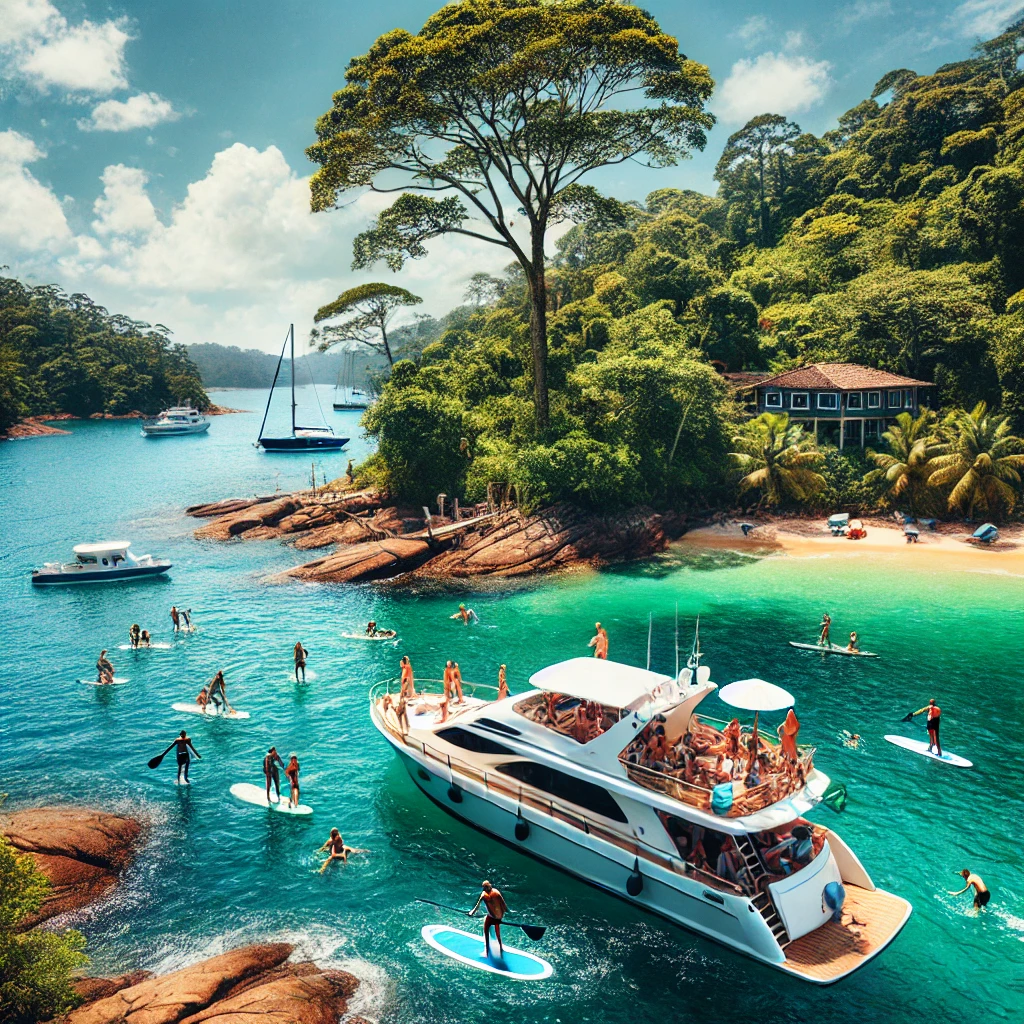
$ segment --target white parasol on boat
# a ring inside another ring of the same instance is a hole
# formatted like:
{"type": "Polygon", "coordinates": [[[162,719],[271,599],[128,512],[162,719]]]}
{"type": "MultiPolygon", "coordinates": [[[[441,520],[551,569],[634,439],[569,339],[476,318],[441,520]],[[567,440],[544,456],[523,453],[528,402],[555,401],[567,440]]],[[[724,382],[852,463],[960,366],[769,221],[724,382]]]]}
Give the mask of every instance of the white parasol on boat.
{"type": "Polygon", "coordinates": [[[733,682],[720,689],[718,695],[721,700],[734,707],[755,712],[752,734],[752,750],[757,751],[758,717],[761,711],[774,711],[792,707],[795,702],[793,696],[782,688],[761,679],[753,678],[733,682]]]}

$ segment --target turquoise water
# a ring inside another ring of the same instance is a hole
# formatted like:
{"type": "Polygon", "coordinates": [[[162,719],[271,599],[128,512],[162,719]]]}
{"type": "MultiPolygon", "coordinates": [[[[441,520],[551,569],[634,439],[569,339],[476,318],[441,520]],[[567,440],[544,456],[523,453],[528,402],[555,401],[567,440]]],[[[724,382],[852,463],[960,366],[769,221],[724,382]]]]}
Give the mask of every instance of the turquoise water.
{"type": "MultiPolygon", "coordinates": [[[[192,502],[298,487],[310,479],[307,457],[266,455],[251,448],[264,401],[259,393],[233,392],[220,400],[254,413],[216,418],[206,437],[146,441],[132,422],[70,424],[71,436],[0,444],[0,611],[5,649],[0,770],[9,805],[61,800],[100,804],[151,817],[151,840],[114,899],[77,919],[99,972],[141,966],[165,971],[242,941],[288,936],[311,955],[344,964],[364,978],[369,1011],[387,1022],[510,1022],[757,1021],[1020,1020],[1024,1001],[1024,866],[1021,854],[1023,579],[995,572],[913,570],[892,559],[748,557],[677,549],[654,564],[511,586],[487,586],[471,596],[482,623],[468,630],[446,618],[466,592],[440,588],[270,586],[264,576],[310,557],[277,542],[198,543],[181,509],[192,502]],[[610,629],[612,658],[644,664],[648,613],[654,613],[653,667],[673,670],[672,618],[676,601],[686,634],[699,611],[707,660],[718,683],[759,675],[789,688],[822,770],[850,786],[850,806],[840,818],[822,807],[816,816],[841,832],[879,884],[912,900],[915,914],[893,947],[854,977],[827,990],[804,985],[660,921],[486,838],[445,815],[419,795],[366,717],[366,691],[408,652],[421,676],[438,675],[447,656],[460,661],[466,678],[493,683],[498,663],[506,660],[513,689],[523,689],[531,672],[559,658],[584,653],[596,618],[610,629]],[[501,885],[516,915],[551,925],[542,943],[515,942],[551,961],[556,974],[539,985],[518,984],[458,966],[422,943],[419,928],[442,918],[416,896],[470,906],[484,876],[501,885]],[[168,580],[33,592],[30,567],[68,555],[74,542],[116,537],[176,563],[168,580]],[[261,780],[261,756],[271,742],[303,762],[303,801],[316,808],[311,821],[270,814],[228,796],[231,783],[261,780]],[[108,690],[85,686],[101,647],[115,648],[133,621],[170,640],[170,604],[192,608],[199,631],[165,652],[111,652],[128,685],[108,690]],[[944,707],[944,740],[979,766],[968,772],[927,761],[883,742],[882,733],[919,730],[898,720],[932,696],[944,707]],[[787,648],[786,639],[811,637],[823,607],[833,614],[836,636],[855,627],[878,660],[822,659],[787,648]],[[248,722],[206,721],[173,713],[171,702],[190,699],[218,668],[225,670],[230,700],[253,715],[248,722]],[[171,759],[152,772],[145,765],[184,726],[201,754],[190,788],[176,788],[171,759]],[[370,853],[320,876],[315,851],[333,825],[370,853]],[[948,897],[965,865],[983,875],[995,895],[980,919],[968,914],[969,899],[948,897]],[[371,617],[401,634],[399,647],[340,640],[371,617]],[[317,677],[303,688],[291,681],[291,647],[301,638],[317,677]],[[862,751],[843,748],[837,736],[844,727],[867,737],[862,751]]],[[[347,454],[317,456],[317,476],[343,473],[347,454]]],[[[355,414],[338,413],[331,422],[357,433],[355,414]]]]}

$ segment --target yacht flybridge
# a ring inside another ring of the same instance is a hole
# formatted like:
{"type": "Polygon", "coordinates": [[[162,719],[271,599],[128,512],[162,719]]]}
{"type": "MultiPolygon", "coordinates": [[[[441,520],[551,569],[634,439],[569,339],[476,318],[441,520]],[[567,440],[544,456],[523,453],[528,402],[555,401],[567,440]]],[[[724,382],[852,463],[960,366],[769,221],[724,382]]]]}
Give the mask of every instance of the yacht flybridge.
{"type": "Polygon", "coordinates": [[[855,854],[835,832],[804,817],[821,801],[831,781],[813,766],[814,748],[794,745],[796,760],[752,729],[707,717],[696,708],[716,687],[696,657],[677,678],[605,660],[579,657],[541,669],[530,680],[533,690],[497,701],[494,688],[464,683],[466,701],[443,712],[440,683],[418,680],[400,721],[398,682],[382,682],[371,688],[371,718],[396,751],[414,782],[434,803],[470,824],[615,895],[798,978],[822,985],[837,982],[873,958],[893,940],[912,913],[908,901],[877,888],[855,854]],[[756,767],[725,783],[707,780],[730,779],[732,765],[747,758],[755,750],[756,767]]]}

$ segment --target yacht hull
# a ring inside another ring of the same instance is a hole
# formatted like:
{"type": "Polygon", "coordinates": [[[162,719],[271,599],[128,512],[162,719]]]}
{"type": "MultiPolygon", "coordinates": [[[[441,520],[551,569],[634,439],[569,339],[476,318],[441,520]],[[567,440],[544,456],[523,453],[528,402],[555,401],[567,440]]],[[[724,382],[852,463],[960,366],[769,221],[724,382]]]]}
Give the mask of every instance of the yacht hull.
{"type": "Polygon", "coordinates": [[[162,437],[198,434],[208,431],[210,425],[209,422],[198,424],[191,424],[182,426],[168,427],[142,426],[142,434],[147,437],[162,437]]]}
{"type": "Polygon", "coordinates": [[[268,438],[259,438],[258,445],[268,452],[289,452],[315,450],[341,450],[350,439],[332,436],[318,437],[300,437],[268,438]]]}

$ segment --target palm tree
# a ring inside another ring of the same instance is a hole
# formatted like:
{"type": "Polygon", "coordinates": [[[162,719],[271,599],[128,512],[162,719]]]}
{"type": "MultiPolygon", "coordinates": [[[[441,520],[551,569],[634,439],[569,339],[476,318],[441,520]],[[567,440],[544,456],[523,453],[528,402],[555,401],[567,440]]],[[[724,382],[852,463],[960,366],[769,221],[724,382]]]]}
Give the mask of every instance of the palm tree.
{"type": "Polygon", "coordinates": [[[741,433],[732,438],[738,450],[729,454],[733,463],[743,475],[739,481],[739,489],[741,493],[758,487],[770,506],[778,506],[788,498],[800,504],[826,486],[825,478],[814,469],[823,462],[823,457],[814,447],[813,441],[805,435],[801,425],[790,423],[788,414],[763,413],[746,424],[741,433]]]}
{"type": "Polygon", "coordinates": [[[883,433],[882,437],[888,446],[889,452],[876,452],[869,448],[866,453],[877,467],[865,475],[864,482],[870,485],[883,484],[883,493],[892,497],[905,499],[910,512],[916,516],[923,510],[927,495],[929,478],[934,468],[931,464],[932,458],[940,452],[940,445],[934,431],[936,414],[925,408],[915,420],[909,413],[901,413],[896,418],[896,423],[883,433]]]}
{"type": "Polygon", "coordinates": [[[960,512],[971,518],[978,514],[995,517],[1014,508],[1021,483],[1021,470],[1024,466],[1024,441],[1012,434],[1008,417],[989,414],[986,403],[980,402],[971,412],[959,411],[950,420],[950,440],[939,446],[939,453],[932,459],[929,483],[934,486],[952,486],[947,501],[950,510],[960,512]]]}

